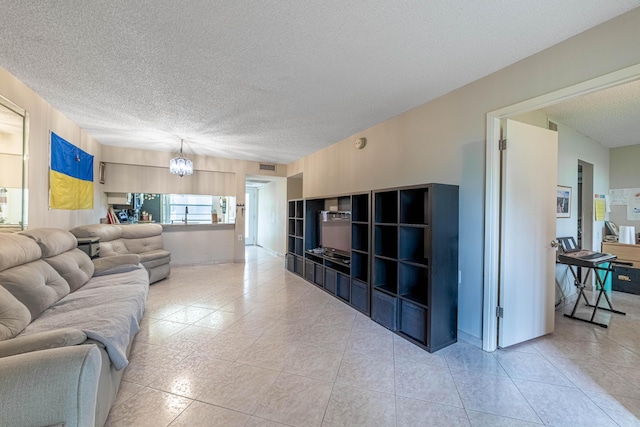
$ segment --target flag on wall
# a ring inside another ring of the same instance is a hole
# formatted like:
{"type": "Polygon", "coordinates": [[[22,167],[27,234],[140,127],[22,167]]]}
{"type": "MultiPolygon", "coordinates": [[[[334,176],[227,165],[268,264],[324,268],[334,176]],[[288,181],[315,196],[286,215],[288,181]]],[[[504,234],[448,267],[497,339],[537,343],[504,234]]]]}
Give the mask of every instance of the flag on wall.
{"type": "Polygon", "coordinates": [[[50,208],[57,209],[77,210],[82,209],[93,209],[93,198],[94,194],[93,179],[93,165],[94,157],[68,142],[51,131],[50,193],[50,208]]]}

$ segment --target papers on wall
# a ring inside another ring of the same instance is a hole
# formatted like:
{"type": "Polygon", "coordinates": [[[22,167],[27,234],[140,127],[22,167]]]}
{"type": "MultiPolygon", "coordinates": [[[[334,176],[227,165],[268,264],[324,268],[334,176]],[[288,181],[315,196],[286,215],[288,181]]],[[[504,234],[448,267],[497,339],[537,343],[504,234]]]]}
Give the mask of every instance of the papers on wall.
{"type": "Polygon", "coordinates": [[[634,189],[629,189],[627,204],[627,220],[631,220],[640,221],[640,188],[636,188],[634,189]]]}
{"type": "Polygon", "coordinates": [[[611,205],[627,205],[629,189],[609,189],[609,193],[611,205]]]}
{"type": "MultiPolygon", "coordinates": [[[[627,207],[627,221],[640,221],[640,188],[626,188],[624,189],[609,189],[609,199],[610,205],[619,205],[627,207]]],[[[610,208],[607,206],[607,212],[610,212],[610,208]]]]}

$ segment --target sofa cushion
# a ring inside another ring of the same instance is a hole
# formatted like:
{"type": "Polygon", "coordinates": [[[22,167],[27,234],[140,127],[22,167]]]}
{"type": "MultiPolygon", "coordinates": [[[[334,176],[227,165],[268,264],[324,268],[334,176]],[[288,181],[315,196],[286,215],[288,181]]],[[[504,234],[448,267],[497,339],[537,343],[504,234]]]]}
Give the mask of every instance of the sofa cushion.
{"type": "Polygon", "coordinates": [[[61,254],[76,248],[77,246],[77,241],[75,236],[66,230],[51,228],[36,228],[38,229],[28,230],[19,233],[30,238],[36,242],[42,251],[42,258],[47,258],[61,254]]]}
{"type": "Polygon", "coordinates": [[[122,225],[120,226],[122,233],[122,238],[127,239],[135,239],[151,237],[156,236],[160,236],[163,230],[162,226],[158,224],[136,224],[134,225],[122,225]]]}
{"type": "Polygon", "coordinates": [[[101,242],[107,242],[118,239],[122,237],[122,230],[118,225],[108,224],[90,224],[92,225],[87,225],[76,227],[70,230],[73,235],[79,238],[88,237],[99,237],[101,242]]]}
{"type": "Polygon", "coordinates": [[[40,259],[41,255],[41,250],[35,241],[25,236],[17,234],[6,234],[0,233],[0,271],[40,259]]]}
{"type": "Polygon", "coordinates": [[[14,337],[26,327],[31,321],[31,316],[29,310],[8,291],[4,287],[0,286],[0,341],[6,340],[14,337]]]}
{"type": "Polygon", "coordinates": [[[145,252],[140,254],[141,262],[145,267],[149,268],[153,267],[170,262],[171,252],[164,250],[152,250],[154,251],[145,252]]]}
{"type": "Polygon", "coordinates": [[[69,328],[62,328],[26,336],[20,336],[10,340],[0,343],[0,358],[18,354],[47,349],[76,345],[84,343],[87,339],[86,334],[79,329],[69,328]]]}
{"type": "MultiPolygon", "coordinates": [[[[40,314],[58,301],[70,292],[70,288],[66,280],[62,278],[58,272],[43,260],[37,260],[29,263],[20,265],[0,272],[0,285],[10,292],[16,299],[26,306],[30,313],[32,319],[37,318],[40,314]]],[[[26,240],[32,242],[32,240],[25,237],[26,240]]]]}
{"type": "Polygon", "coordinates": [[[123,254],[128,254],[129,252],[127,248],[123,239],[118,239],[105,242],[100,241],[100,257],[106,257],[114,255],[123,254]]]}
{"type": "MultiPolygon", "coordinates": [[[[87,283],[94,273],[94,264],[87,254],[81,250],[76,248],[71,250],[43,260],[50,265],[66,280],[69,285],[71,293],[75,291],[87,283]]],[[[71,235],[74,239],[76,238],[71,235]]]]}
{"type": "Polygon", "coordinates": [[[139,238],[124,239],[125,246],[129,252],[134,253],[142,254],[146,252],[158,250],[163,250],[163,240],[161,235],[147,237],[139,238]]]}
{"type": "Polygon", "coordinates": [[[114,255],[103,258],[99,258],[92,260],[95,266],[94,277],[97,277],[105,275],[116,274],[131,271],[137,268],[140,263],[140,256],[136,254],[125,254],[123,255],[114,255]]]}
{"type": "Polygon", "coordinates": [[[147,298],[149,286],[148,274],[142,266],[138,266],[135,271],[92,278],[82,289],[68,295],[56,304],[54,309],[45,312],[27,326],[20,336],[27,336],[37,333],[63,328],[75,328],[84,332],[88,338],[101,342],[105,347],[111,361],[117,370],[124,368],[128,362],[126,352],[131,339],[139,330],[139,323],[142,318],[147,298]]]}

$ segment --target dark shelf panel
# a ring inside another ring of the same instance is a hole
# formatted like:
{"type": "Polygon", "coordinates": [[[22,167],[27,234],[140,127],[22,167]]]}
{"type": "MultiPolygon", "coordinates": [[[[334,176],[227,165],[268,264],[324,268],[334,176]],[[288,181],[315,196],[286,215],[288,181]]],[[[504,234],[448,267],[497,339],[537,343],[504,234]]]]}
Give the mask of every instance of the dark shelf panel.
{"type": "Polygon", "coordinates": [[[397,288],[398,268],[397,261],[377,257],[374,259],[373,270],[373,285],[377,287],[387,287],[392,293],[397,293],[397,288]]]}
{"type": "Polygon", "coordinates": [[[428,304],[429,278],[429,269],[416,266],[410,264],[400,263],[398,267],[399,273],[398,290],[400,295],[409,298],[414,299],[426,305],[428,304]]]}
{"type": "Polygon", "coordinates": [[[420,188],[413,188],[400,190],[400,222],[410,224],[429,224],[429,187],[422,187],[420,188]]]}
{"type": "Polygon", "coordinates": [[[337,278],[337,283],[336,296],[347,302],[350,302],[351,295],[351,291],[350,287],[351,281],[349,276],[344,274],[338,273],[337,278]]]}
{"type": "Polygon", "coordinates": [[[369,316],[369,287],[367,283],[356,279],[352,279],[351,284],[351,300],[350,302],[353,307],[369,316]]]}
{"type": "Polygon", "coordinates": [[[407,335],[422,344],[426,344],[428,340],[427,320],[429,313],[428,309],[408,301],[401,299],[400,302],[399,312],[400,323],[398,328],[400,332],[407,335]]]}
{"type": "Polygon", "coordinates": [[[368,252],[369,248],[369,229],[368,224],[360,224],[352,223],[351,230],[352,235],[351,238],[351,245],[353,249],[364,251],[368,252]]]}
{"type": "Polygon", "coordinates": [[[361,253],[357,252],[352,252],[351,261],[351,275],[355,278],[363,281],[368,282],[369,270],[369,258],[368,254],[361,253]]]}
{"type": "Polygon", "coordinates": [[[393,331],[397,330],[398,299],[394,297],[378,290],[379,289],[374,289],[372,293],[372,298],[371,319],[393,331]]]}
{"type": "Polygon", "coordinates": [[[304,201],[302,200],[297,200],[295,203],[295,214],[296,218],[298,218],[302,219],[304,216],[304,201]]]}
{"type": "Polygon", "coordinates": [[[303,239],[301,238],[296,238],[295,241],[295,254],[299,256],[303,256],[304,252],[303,245],[303,239]]]}
{"type": "Polygon", "coordinates": [[[391,285],[386,285],[382,286],[374,286],[374,289],[379,291],[383,291],[387,294],[391,295],[392,296],[397,296],[397,290],[395,286],[391,285]]]}
{"type": "Polygon", "coordinates": [[[430,254],[431,241],[430,234],[430,230],[426,228],[407,227],[401,226],[398,231],[399,239],[399,251],[398,258],[404,260],[413,260],[421,264],[426,262],[420,260],[427,260],[430,254]]]}
{"type": "Polygon", "coordinates": [[[365,194],[352,195],[352,221],[354,222],[369,223],[369,193],[365,194]]]}
{"type": "Polygon", "coordinates": [[[398,230],[396,226],[382,225],[376,225],[374,228],[374,254],[391,258],[397,258],[398,252],[398,230]]]}
{"type": "Polygon", "coordinates": [[[304,225],[304,223],[302,219],[296,219],[295,222],[295,235],[299,237],[303,237],[304,225]]]}
{"type": "Polygon", "coordinates": [[[414,266],[424,268],[428,268],[429,266],[429,261],[426,257],[421,259],[400,259],[398,260],[402,263],[409,264],[414,266]]]}
{"type": "Polygon", "coordinates": [[[374,195],[374,202],[375,208],[374,219],[376,223],[398,223],[398,192],[394,190],[392,191],[376,192],[374,195]]]}
{"type": "Polygon", "coordinates": [[[425,308],[428,308],[428,299],[426,295],[407,293],[409,294],[400,294],[401,299],[405,299],[422,306],[425,308]]]}

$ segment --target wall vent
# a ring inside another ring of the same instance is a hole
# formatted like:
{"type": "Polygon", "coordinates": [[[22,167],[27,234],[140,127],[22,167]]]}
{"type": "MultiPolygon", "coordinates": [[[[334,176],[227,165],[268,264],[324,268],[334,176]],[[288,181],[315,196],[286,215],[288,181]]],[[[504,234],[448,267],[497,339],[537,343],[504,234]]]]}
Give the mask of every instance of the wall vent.
{"type": "Polygon", "coordinates": [[[274,164],[266,164],[260,163],[259,165],[259,169],[261,170],[272,171],[276,172],[276,165],[274,164]]]}
{"type": "Polygon", "coordinates": [[[549,130],[556,131],[556,132],[558,131],[558,127],[557,123],[555,123],[551,121],[549,121],[548,126],[549,130]]]}

